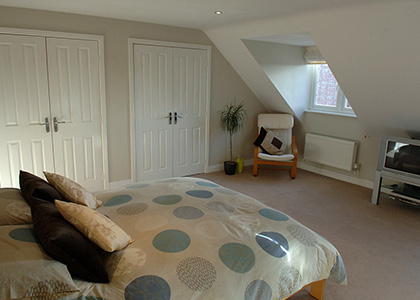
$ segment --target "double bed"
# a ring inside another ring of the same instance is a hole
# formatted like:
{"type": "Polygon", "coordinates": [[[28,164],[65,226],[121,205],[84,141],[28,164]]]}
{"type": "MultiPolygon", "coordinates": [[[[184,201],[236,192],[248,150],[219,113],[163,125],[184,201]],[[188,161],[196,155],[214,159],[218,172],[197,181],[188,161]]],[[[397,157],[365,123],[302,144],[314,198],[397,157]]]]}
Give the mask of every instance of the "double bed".
{"type": "MultiPolygon", "coordinates": [[[[346,274],[342,259],[336,248],[327,240],[284,213],[273,209],[252,198],[204,179],[184,177],[135,184],[122,189],[112,189],[93,194],[101,205],[93,210],[111,220],[131,238],[122,250],[104,251],[94,245],[103,267],[98,267],[85,257],[74,257],[82,265],[89,265],[90,271],[99,272],[95,278],[88,280],[71,265],[75,261],[62,259],[44,248],[45,240],[39,236],[40,226],[35,219],[41,209],[34,209],[34,203],[27,204],[16,189],[4,189],[0,197],[3,214],[18,215],[13,222],[2,221],[0,228],[0,285],[2,289],[0,299],[108,300],[125,299],[224,299],[228,300],[241,299],[286,299],[301,289],[312,285],[311,295],[322,300],[326,278],[341,284],[346,284],[346,274]],[[29,206],[32,206],[32,221],[29,206]]],[[[71,241],[67,241],[61,252],[73,246],[71,241]]]]}

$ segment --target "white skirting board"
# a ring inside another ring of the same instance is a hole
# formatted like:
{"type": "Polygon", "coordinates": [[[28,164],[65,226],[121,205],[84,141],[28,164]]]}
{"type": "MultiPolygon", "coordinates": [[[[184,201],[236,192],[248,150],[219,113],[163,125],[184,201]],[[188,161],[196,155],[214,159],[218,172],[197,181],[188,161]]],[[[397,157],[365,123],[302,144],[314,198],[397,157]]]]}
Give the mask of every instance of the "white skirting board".
{"type": "MultiPolygon", "coordinates": [[[[324,169],[313,166],[308,165],[302,162],[298,162],[298,169],[306,170],[307,171],[329,177],[361,186],[372,189],[373,187],[373,181],[366,180],[357,178],[352,176],[350,176],[324,169]]],[[[121,180],[123,181],[110,182],[109,187],[111,189],[122,188],[134,183],[132,180],[121,180]]],[[[207,173],[215,172],[223,170],[223,164],[219,164],[217,165],[213,165],[208,167],[207,173]]],[[[253,159],[246,159],[244,162],[244,166],[253,166],[253,159]]],[[[299,177],[299,170],[297,175],[299,177]]]]}
{"type": "MultiPolygon", "coordinates": [[[[343,174],[329,170],[310,165],[306,164],[303,162],[298,162],[298,168],[307,171],[318,174],[324,176],[336,179],[342,181],[361,186],[371,189],[373,189],[373,181],[362,179],[352,176],[343,174]]],[[[298,170],[297,175],[298,177],[299,175],[299,170],[298,170]]]]}

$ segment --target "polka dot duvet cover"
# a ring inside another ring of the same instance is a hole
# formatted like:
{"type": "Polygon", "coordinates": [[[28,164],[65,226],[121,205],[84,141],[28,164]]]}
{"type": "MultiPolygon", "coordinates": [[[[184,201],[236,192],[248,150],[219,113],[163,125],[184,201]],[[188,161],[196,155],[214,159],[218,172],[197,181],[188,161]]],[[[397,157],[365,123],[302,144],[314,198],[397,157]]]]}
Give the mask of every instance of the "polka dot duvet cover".
{"type": "MultiPolygon", "coordinates": [[[[206,299],[247,300],[284,299],[310,283],[324,278],[346,285],[346,275],[342,259],[334,246],[324,238],[282,212],[273,209],[249,197],[206,180],[195,178],[173,178],[164,180],[135,184],[124,189],[110,190],[95,194],[104,204],[96,210],[107,216],[132,237],[136,241],[122,250],[114,252],[106,259],[110,283],[98,284],[77,280],[73,280],[79,291],[55,298],[65,300],[168,299],[206,299]]],[[[25,239],[33,239],[30,234],[25,239]]]]}

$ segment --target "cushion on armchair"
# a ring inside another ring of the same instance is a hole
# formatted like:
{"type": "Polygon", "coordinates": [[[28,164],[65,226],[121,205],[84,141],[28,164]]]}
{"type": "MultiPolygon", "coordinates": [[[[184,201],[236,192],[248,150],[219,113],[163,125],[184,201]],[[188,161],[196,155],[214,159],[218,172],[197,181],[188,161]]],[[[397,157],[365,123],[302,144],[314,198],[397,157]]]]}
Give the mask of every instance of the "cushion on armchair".
{"type": "Polygon", "coordinates": [[[272,131],[268,130],[267,130],[263,127],[261,127],[260,132],[256,140],[254,141],[254,145],[259,147],[263,152],[263,153],[271,155],[284,155],[285,143],[278,138],[272,131]]]}

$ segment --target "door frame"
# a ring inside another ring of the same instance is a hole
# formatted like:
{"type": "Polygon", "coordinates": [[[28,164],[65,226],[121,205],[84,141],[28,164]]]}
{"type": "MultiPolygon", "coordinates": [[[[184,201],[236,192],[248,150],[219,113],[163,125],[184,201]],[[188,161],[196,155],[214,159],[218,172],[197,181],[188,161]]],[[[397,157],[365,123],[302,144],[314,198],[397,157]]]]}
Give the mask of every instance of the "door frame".
{"type": "Polygon", "coordinates": [[[134,45],[138,44],[152,46],[159,46],[175,48],[196,49],[205,50],[207,57],[207,87],[205,103],[206,110],[205,115],[206,119],[205,132],[205,159],[204,172],[207,173],[209,165],[209,145],[210,123],[210,107],[211,61],[211,46],[207,45],[192,44],[186,43],[151,40],[135,38],[129,38],[128,42],[129,56],[128,63],[129,61],[129,87],[130,109],[130,132],[131,154],[131,180],[133,184],[138,181],[136,170],[137,161],[136,152],[136,136],[135,113],[135,96],[134,89],[135,85],[134,80],[134,45]]]}
{"type": "Polygon", "coordinates": [[[103,35],[80,34],[76,33],[60,32],[39,30],[10,28],[4,27],[0,27],[0,34],[4,34],[28,36],[35,36],[47,38],[59,38],[79,40],[87,40],[96,41],[98,45],[99,55],[99,90],[101,122],[102,155],[103,156],[102,165],[103,169],[102,180],[104,189],[108,189],[109,187],[108,149],[107,132],[106,103],[105,74],[104,40],[103,35]]]}

